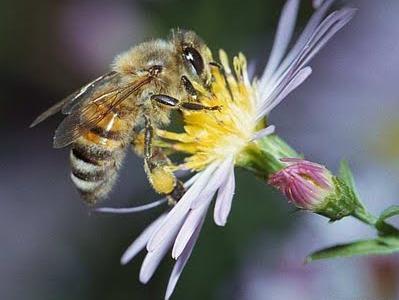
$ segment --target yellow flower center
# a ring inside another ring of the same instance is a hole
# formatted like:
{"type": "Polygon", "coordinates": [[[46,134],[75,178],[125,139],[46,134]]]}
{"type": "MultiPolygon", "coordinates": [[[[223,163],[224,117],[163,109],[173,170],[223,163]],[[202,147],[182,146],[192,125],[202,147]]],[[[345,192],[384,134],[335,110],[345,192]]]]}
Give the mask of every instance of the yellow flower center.
{"type": "Polygon", "coordinates": [[[201,85],[194,83],[193,84],[198,93],[198,101],[202,104],[208,106],[220,106],[220,110],[183,111],[184,133],[176,133],[163,130],[157,130],[159,136],[170,141],[170,146],[174,151],[188,153],[189,155],[185,160],[183,167],[197,171],[201,170],[211,163],[231,156],[235,157],[250,143],[256,127],[256,105],[253,87],[248,79],[246,59],[241,53],[233,59],[234,74],[230,68],[226,53],[221,49],[219,55],[223,69],[216,66],[212,66],[213,81],[209,90],[204,89],[201,85]]]}

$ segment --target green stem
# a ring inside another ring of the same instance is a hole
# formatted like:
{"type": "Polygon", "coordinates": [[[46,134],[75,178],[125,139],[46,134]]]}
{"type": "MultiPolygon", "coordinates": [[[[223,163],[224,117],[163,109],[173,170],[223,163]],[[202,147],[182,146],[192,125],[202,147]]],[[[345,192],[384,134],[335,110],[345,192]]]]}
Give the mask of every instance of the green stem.
{"type": "Polygon", "coordinates": [[[369,213],[363,208],[358,208],[353,212],[352,216],[364,223],[372,226],[375,227],[377,220],[378,219],[369,213]]]}
{"type": "Polygon", "coordinates": [[[399,230],[390,224],[385,222],[385,221],[380,220],[369,213],[368,213],[364,208],[355,210],[352,216],[366,224],[372,226],[377,230],[379,235],[382,236],[389,236],[394,235],[398,236],[399,234],[399,230]]]}

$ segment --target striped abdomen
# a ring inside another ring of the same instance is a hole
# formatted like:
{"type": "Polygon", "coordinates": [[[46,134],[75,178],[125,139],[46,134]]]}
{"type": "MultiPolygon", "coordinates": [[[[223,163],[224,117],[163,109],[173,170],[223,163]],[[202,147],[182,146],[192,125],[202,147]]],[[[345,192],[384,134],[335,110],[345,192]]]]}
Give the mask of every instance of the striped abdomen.
{"type": "Polygon", "coordinates": [[[94,204],[99,200],[106,197],[111,190],[114,184],[125,154],[126,145],[129,140],[133,125],[127,120],[120,119],[116,114],[110,113],[105,119],[85,134],[78,138],[72,146],[70,157],[72,170],[71,171],[71,178],[84,200],[89,204],[94,204]]]}

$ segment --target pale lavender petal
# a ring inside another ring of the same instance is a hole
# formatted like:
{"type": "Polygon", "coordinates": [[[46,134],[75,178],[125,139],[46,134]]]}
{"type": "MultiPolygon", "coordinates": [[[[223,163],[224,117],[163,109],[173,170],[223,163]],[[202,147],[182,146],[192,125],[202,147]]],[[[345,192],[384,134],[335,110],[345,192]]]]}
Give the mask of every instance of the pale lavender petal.
{"type": "Polygon", "coordinates": [[[193,202],[191,206],[191,210],[188,215],[186,220],[176,239],[174,247],[172,253],[172,257],[176,258],[180,255],[188,241],[194,230],[197,226],[202,217],[205,215],[209,205],[212,200],[214,195],[219,187],[225,182],[228,177],[229,173],[234,171],[233,155],[224,160],[213,174],[209,180],[209,184],[204,189],[198,197],[193,202]]]}
{"type": "MultiPolygon", "coordinates": [[[[283,98],[279,96],[282,90],[292,79],[320,50],[342,27],[348,23],[353,16],[356,10],[355,9],[345,8],[331,14],[314,28],[315,24],[320,21],[321,15],[322,17],[329,6],[330,6],[332,1],[326,1],[315,14],[317,18],[313,19],[308,25],[311,24],[312,26],[307,27],[301,36],[299,41],[294,47],[282,64],[275,73],[269,82],[264,86],[260,86],[261,90],[259,99],[262,107],[258,110],[264,112],[266,106],[275,107],[274,103],[280,102],[283,98]],[[275,101],[278,96],[280,101],[275,101]]],[[[257,116],[261,116],[260,112],[257,116]]]]}
{"type": "Polygon", "coordinates": [[[226,224],[228,216],[230,212],[233,198],[235,190],[235,182],[234,167],[233,167],[225,184],[219,189],[218,194],[215,205],[214,212],[214,220],[217,225],[222,226],[226,224]]]}
{"type": "Polygon", "coordinates": [[[178,280],[190,256],[195,245],[202,227],[205,218],[203,218],[201,222],[197,227],[186,246],[182,253],[179,257],[175,264],[170,277],[167,288],[165,298],[165,300],[168,300],[172,294],[174,290],[178,280]]]}
{"type": "Polygon", "coordinates": [[[306,67],[301,70],[286,84],[278,90],[276,90],[276,95],[272,95],[270,100],[265,101],[264,105],[259,111],[257,116],[257,120],[261,119],[279,104],[283,100],[294,90],[299,86],[311,75],[312,71],[311,67],[306,67]]]}
{"type": "Polygon", "coordinates": [[[321,22],[324,16],[329,8],[335,0],[326,0],[323,4],[311,17],[305,28],[300,35],[297,41],[286,57],[283,61],[278,69],[273,76],[272,83],[283,74],[286,70],[292,63],[293,61],[299,54],[303,49],[321,22]]]}
{"type": "MultiPolygon", "coordinates": [[[[96,212],[107,213],[125,214],[130,213],[134,213],[144,211],[161,205],[167,202],[167,198],[162,198],[160,200],[143,205],[134,207],[122,208],[116,208],[106,207],[96,208],[95,210],[96,212]]],[[[197,179],[199,174],[195,174],[197,175],[192,176],[189,180],[184,183],[184,187],[187,188],[191,186],[197,179]]]]}
{"type": "Polygon", "coordinates": [[[210,202],[209,202],[197,208],[190,211],[181,229],[178,234],[173,247],[172,252],[172,256],[175,260],[180,256],[198,226],[202,221],[205,218],[210,202]]]}
{"type": "Polygon", "coordinates": [[[337,12],[330,15],[330,19],[326,20],[326,24],[321,23],[320,27],[320,31],[316,33],[313,42],[306,50],[301,58],[301,64],[298,66],[301,67],[307,64],[323,47],[330,39],[350,21],[354,16],[357,10],[352,8],[344,8],[337,12]]]}
{"type": "Polygon", "coordinates": [[[179,230],[182,225],[182,220],[178,225],[169,232],[163,241],[157,249],[151,252],[148,252],[143,262],[141,267],[139,276],[140,282],[146,284],[150,280],[161,261],[171,247],[174,240],[179,230]]]}
{"type": "Polygon", "coordinates": [[[142,264],[142,266],[140,270],[139,279],[141,283],[146,284],[151,278],[162,260],[171,246],[171,243],[163,243],[157,250],[152,252],[148,252],[142,264]]]}
{"type": "MultiPolygon", "coordinates": [[[[341,19],[342,14],[335,12],[325,19],[322,24],[317,28],[312,37],[304,47],[300,53],[281,77],[277,81],[277,83],[272,89],[274,96],[281,88],[286,83],[291,80],[291,77],[296,75],[298,71],[304,67],[317,53],[331,37],[349,21],[351,17],[345,18],[342,20],[341,19]],[[340,20],[345,21],[341,23],[340,20]]],[[[269,96],[268,99],[273,99],[273,96],[269,96]]]]}
{"type": "Polygon", "coordinates": [[[253,141],[257,140],[274,133],[275,129],[275,126],[273,125],[271,125],[267,127],[254,133],[252,138],[252,142],[253,141]]]}
{"type": "Polygon", "coordinates": [[[217,190],[223,183],[226,179],[233,163],[234,157],[230,156],[220,163],[218,168],[215,171],[209,180],[209,182],[203,189],[200,194],[196,199],[192,201],[191,208],[194,209],[204,204],[205,199],[211,200],[213,195],[215,194],[217,190]]]}
{"type": "Polygon", "coordinates": [[[118,208],[104,207],[95,209],[96,212],[107,213],[115,213],[119,214],[132,213],[138,212],[150,209],[161,205],[167,202],[167,198],[162,198],[162,199],[143,205],[134,207],[126,208],[118,208]]]}
{"type": "Polygon", "coordinates": [[[189,179],[184,183],[184,187],[186,188],[191,187],[193,183],[197,180],[200,175],[200,173],[198,173],[196,174],[189,179]]]}
{"type": "Polygon", "coordinates": [[[150,239],[147,245],[147,249],[149,252],[153,251],[159,247],[163,242],[166,237],[178,227],[185,218],[189,210],[193,200],[197,198],[208,182],[212,174],[217,166],[217,164],[210,164],[204,171],[200,172],[198,178],[183,196],[169,213],[159,228],[150,239]]]}
{"type": "Polygon", "coordinates": [[[313,6],[315,9],[319,7],[323,2],[325,0],[313,0],[313,6]]]}
{"type": "Polygon", "coordinates": [[[267,65],[263,74],[260,79],[261,85],[263,85],[263,83],[268,81],[280,63],[286,51],[290,41],[295,28],[296,19],[298,14],[299,0],[288,0],[284,6],[282,12],[277,29],[276,36],[274,41],[273,46],[267,65]]]}
{"type": "Polygon", "coordinates": [[[166,217],[166,213],[159,217],[154,221],[146,228],[141,233],[127,249],[124,253],[121,258],[121,264],[123,265],[127,263],[132,259],[143,249],[144,249],[150,237],[160,224],[162,220],[166,217]]]}
{"type": "Polygon", "coordinates": [[[355,13],[356,9],[349,8],[345,8],[338,11],[332,13],[324,19],[312,33],[308,41],[304,44],[295,58],[290,64],[281,76],[277,82],[281,82],[284,77],[294,74],[311,60],[321,49],[337,32],[351,20],[355,13]]]}

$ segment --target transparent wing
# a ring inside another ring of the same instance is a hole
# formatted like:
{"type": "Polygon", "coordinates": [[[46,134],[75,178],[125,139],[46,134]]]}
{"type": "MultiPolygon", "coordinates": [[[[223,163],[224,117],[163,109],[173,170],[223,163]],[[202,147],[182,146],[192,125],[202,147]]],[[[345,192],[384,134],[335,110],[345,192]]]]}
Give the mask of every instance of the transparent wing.
{"type": "Polygon", "coordinates": [[[67,146],[79,137],[94,127],[110,113],[118,112],[117,108],[122,102],[137,91],[142,87],[151,81],[151,76],[135,81],[135,82],[127,86],[116,89],[114,88],[107,91],[102,91],[88,101],[84,101],[74,105],[68,111],[69,115],[63,120],[57,129],[54,138],[54,142],[53,146],[56,148],[61,148],[67,146]]]}
{"type": "Polygon", "coordinates": [[[69,114],[72,110],[74,106],[78,105],[92,95],[95,90],[102,86],[111,84],[110,82],[118,78],[117,72],[112,71],[97,78],[84,86],[59,102],[57,103],[41,114],[33,121],[30,127],[34,127],[49,117],[61,111],[65,114],[69,114]]]}

